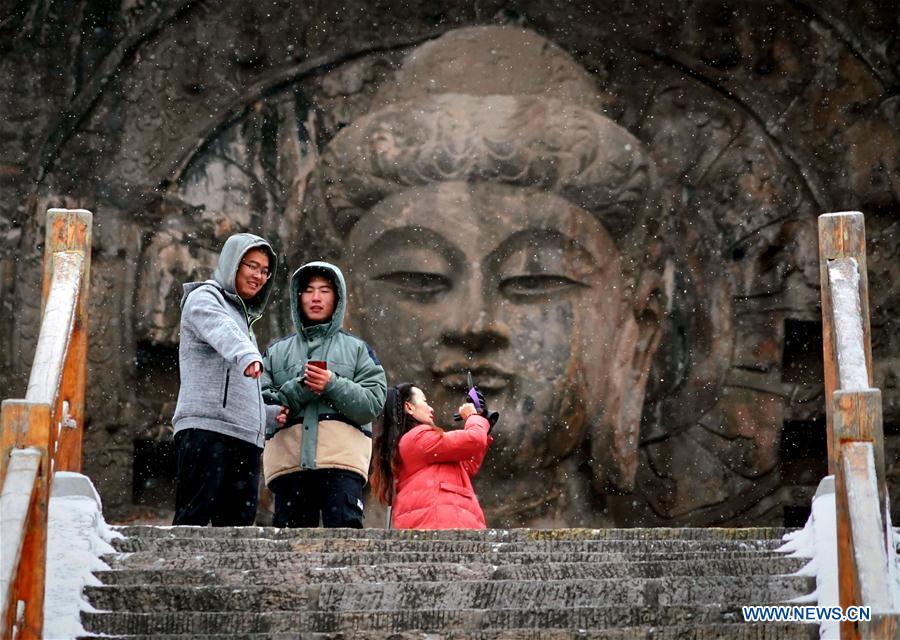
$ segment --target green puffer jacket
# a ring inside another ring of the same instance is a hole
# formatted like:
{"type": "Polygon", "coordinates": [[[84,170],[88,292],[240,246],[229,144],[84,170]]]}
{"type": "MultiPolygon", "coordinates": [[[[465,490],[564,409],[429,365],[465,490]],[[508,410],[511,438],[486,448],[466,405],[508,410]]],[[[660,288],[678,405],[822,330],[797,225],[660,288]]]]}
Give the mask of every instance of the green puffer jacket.
{"type": "Polygon", "coordinates": [[[326,262],[311,262],[297,269],[292,276],[290,286],[292,317],[297,332],[270,345],[263,357],[264,373],[262,379],[263,397],[266,403],[286,406],[290,409],[288,427],[267,434],[263,463],[266,485],[279,476],[307,469],[336,468],[354,471],[367,480],[371,449],[371,423],[382,410],[386,395],[386,379],[384,370],[371,348],[365,342],[342,329],[346,305],[346,285],[342,272],[335,266],[326,262]],[[299,286],[308,270],[330,271],[337,286],[336,306],[330,322],[318,325],[303,326],[299,301],[299,286]],[[308,360],[323,360],[334,374],[321,395],[317,396],[301,381],[308,360]]]}

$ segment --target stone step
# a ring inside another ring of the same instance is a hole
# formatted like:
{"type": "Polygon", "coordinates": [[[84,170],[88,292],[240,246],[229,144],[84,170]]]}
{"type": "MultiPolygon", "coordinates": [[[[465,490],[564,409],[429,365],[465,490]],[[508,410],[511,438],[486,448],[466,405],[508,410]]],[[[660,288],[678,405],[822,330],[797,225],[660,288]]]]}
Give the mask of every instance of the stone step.
{"type": "Polygon", "coordinates": [[[467,609],[472,608],[499,609],[515,607],[547,608],[562,607],[589,607],[601,602],[605,605],[632,606],[712,605],[722,601],[755,604],[777,603],[809,593],[816,587],[814,579],[803,577],[748,576],[744,577],[689,577],[634,579],[544,581],[503,580],[450,583],[406,583],[321,585],[318,595],[318,610],[333,611],[419,609],[467,609]]]}
{"type": "Polygon", "coordinates": [[[204,538],[335,539],[345,538],[383,540],[381,539],[516,541],[543,540],[779,540],[794,529],[761,527],[741,528],[694,528],[556,529],[442,530],[389,530],[372,528],[362,529],[335,529],[313,528],[285,529],[269,527],[214,527],[129,525],[112,528],[126,537],[159,538],[204,538]]]}
{"type": "MultiPolygon", "coordinates": [[[[818,625],[786,624],[771,624],[749,625],[745,623],[708,625],[699,627],[682,625],[655,627],[627,627],[615,629],[586,629],[544,630],[522,629],[448,632],[439,631],[435,634],[419,631],[398,633],[386,632],[375,635],[366,634],[367,640],[569,640],[573,638],[588,640],[721,640],[725,638],[732,640],[819,640],[818,625]]],[[[303,635],[304,640],[350,640],[348,634],[339,633],[315,633],[303,635]]]]}
{"type": "Polygon", "coordinates": [[[525,608],[490,610],[480,608],[448,610],[422,609],[381,612],[258,612],[248,613],[226,612],[185,612],[169,611],[157,613],[113,612],[82,612],[81,619],[86,631],[93,634],[128,635],[145,635],[158,638],[163,634],[188,634],[191,638],[207,634],[219,634],[226,628],[230,637],[246,634],[262,634],[266,637],[284,633],[288,637],[299,637],[298,630],[331,634],[320,637],[357,639],[363,631],[368,638],[371,632],[398,632],[418,630],[437,630],[441,634],[453,632],[458,637],[474,637],[479,630],[569,630],[570,637],[577,637],[581,630],[617,629],[637,627],[643,630],[668,626],[699,628],[703,625],[732,625],[748,628],[763,628],[768,625],[752,625],[743,623],[739,607],[746,602],[730,605],[702,606],[615,606],[529,609],[525,608]]]}
{"type": "Polygon", "coordinates": [[[514,580],[543,580],[629,578],[653,578],[681,576],[727,576],[791,574],[803,567],[806,559],[784,557],[768,558],[753,558],[698,561],[694,562],[662,561],[627,562],[551,562],[493,565],[489,563],[423,562],[360,565],[337,567],[302,565],[276,573],[269,569],[246,570],[227,568],[217,570],[199,569],[144,570],[139,568],[94,572],[102,583],[108,585],[208,585],[217,584],[233,586],[265,585],[280,586],[307,584],[422,581],[426,582],[499,579],[514,580]]]}
{"type": "MultiPolygon", "coordinates": [[[[574,638],[585,640],[719,640],[726,638],[733,640],[819,640],[818,625],[775,623],[757,624],[735,623],[731,624],[712,624],[700,627],[680,625],[673,626],[627,627],[615,629],[526,629],[439,631],[366,632],[365,640],[570,640],[574,638]]],[[[201,635],[173,634],[134,635],[124,636],[90,635],[78,636],[78,640],[170,640],[357,640],[358,635],[339,631],[302,633],[298,632],[277,633],[205,634],[201,635]]]]}
{"type": "Polygon", "coordinates": [[[738,551],[773,550],[782,545],[780,540],[541,540],[522,541],[443,540],[343,538],[333,539],[296,539],[240,538],[232,539],[210,538],[152,538],[132,537],[113,540],[113,547],[120,552],[154,552],[164,555],[180,551],[191,553],[236,552],[266,554],[279,551],[298,553],[327,552],[389,552],[412,551],[435,553],[441,552],[478,553],[501,552],[613,552],[632,553],[637,552],[738,551]]]}
{"type": "Polygon", "coordinates": [[[782,602],[811,592],[816,585],[813,578],[795,576],[697,577],[666,577],[668,578],[546,581],[538,580],[476,580],[457,582],[402,582],[375,584],[329,584],[295,587],[235,586],[87,586],[84,593],[91,605],[100,610],[125,611],[134,613],[212,611],[231,612],[316,610],[334,612],[430,609],[501,609],[515,607],[545,608],[564,607],[589,607],[601,602],[608,606],[635,606],[712,605],[722,601],[750,604],[766,604],[782,602]]]}
{"type": "Polygon", "coordinates": [[[256,553],[194,553],[184,550],[176,553],[140,552],[103,555],[103,561],[113,569],[127,568],[161,570],[196,569],[228,569],[243,570],[266,569],[277,571],[297,570],[312,566],[347,566],[426,562],[501,565],[516,564],[561,563],[684,562],[693,563],[720,560],[763,559],[784,558],[783,554],[771,551],[726,551],[650,552],[638,550],[629,553],[543,552],[462,553],[456,552],[314,552],[301,555],[288,552],[274,552],[264,555],[256,553]]]}

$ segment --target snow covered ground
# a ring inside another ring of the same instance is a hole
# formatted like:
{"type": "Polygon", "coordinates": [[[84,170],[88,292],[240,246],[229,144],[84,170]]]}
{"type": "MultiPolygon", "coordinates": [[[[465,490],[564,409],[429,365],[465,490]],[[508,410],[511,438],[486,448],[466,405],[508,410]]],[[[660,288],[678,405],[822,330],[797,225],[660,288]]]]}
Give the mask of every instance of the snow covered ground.
{"type": "MultiPolygon", "coordinates": [[[[811,560],[798,573],[802,575],[816,576],[817,591],[802,600],[807,604],[814,603],[821,607],[839,606],[836,531],[836,521],[834,483],[833,476],[829,476],[821,481],[812,505],[812,511],[804,529],[785,535],[786,543],[779,550],[793,557],[809,558],[811,560]]],[[[820,638],[828,639],[839,637],[839,623],[823,622],[820,626],[820,638]]]]}
{"type": "MultiPolygon", "coordinates": [[[[798,573],[802,575],[816,576],[817,590],[807,598],[797,599],[797,604],[814,602],[820,607],[839,607],[839,592],[837,550],[836,513],[833,476],[828,476],[821,481],[812,505],[812,512],[804,528],[785,536],[786,542],[779,550],[793,557],[809,558],[811,560],[798,573]]],[[[892,572],[893,600],[894,610],[900,611],[900,559],[896,552],[900,543],[900,529],[891,529],[893,543],[891,547],[893,562],[889,565],[892,572]]],[[[827,621],[820,624],[820,638],[827,640],[839,638],[839,622],[827,621]]]]}
{"type": "Polygon", "coordinates": [[[44,635],[44,639],[61,640],[71,639],[85,633],[80,621],[80,611],[92,609],[82,594],[83,586],[101,584],[90,572],[109,568],[100,560],[99,555],[115,551],[108,542],[119,535],[105,523],[102,514],[100,497],[87,477],[77,473],[59,472],[55,475],[49,511],[44,635]]]}

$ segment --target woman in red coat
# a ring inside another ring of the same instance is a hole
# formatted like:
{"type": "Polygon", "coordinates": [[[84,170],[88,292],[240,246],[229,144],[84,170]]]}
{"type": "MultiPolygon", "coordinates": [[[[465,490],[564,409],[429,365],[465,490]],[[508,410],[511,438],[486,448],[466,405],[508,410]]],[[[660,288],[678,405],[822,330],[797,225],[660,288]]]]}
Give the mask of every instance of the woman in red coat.
{"type": "Polygon", "coordinates": [[[399,529],[486,529],[484,516],[470,480],[478,471],[491,441],[488,420],[477,413],[474,404],[466,403],[458,409],[465,423],[463,430],[446,431],[434,425],[434,413],[421,389],[406,383],[389,389],[383,414],[375,430],[371,478],[373,493],[382,503],[392,504],[392,525],[399,529]]]}

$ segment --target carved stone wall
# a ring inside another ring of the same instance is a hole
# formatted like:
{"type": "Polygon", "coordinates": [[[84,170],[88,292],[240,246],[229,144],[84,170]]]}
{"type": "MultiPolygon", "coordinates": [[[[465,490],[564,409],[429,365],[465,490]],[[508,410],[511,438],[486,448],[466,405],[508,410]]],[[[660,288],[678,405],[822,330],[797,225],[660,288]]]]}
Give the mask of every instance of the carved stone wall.
{"type": "MultiPolygon", "coordinates": [[[[527,420],[524,381],[503,407],[507,423],[477,485],[492,525],[796,523],[825,471],[815,219],[821,212],[856,209],[867,215],[875,384],[884,390],[888,471],[895,503],[900,499],[900,332],[897,327],[900,273],[900,30],[897,3],[866,0],[848,6],[834,1],[614,3],[477,2],[355,2],[336,12],[332,3],[158,1],[18,3],[0,18],[0,169],[0,289],[2,297],[0,396],[21,395],[34,348],[39,307],[41,217],[48,206],[81,206],[95,211],[86,470],[98,484],[110,517],[127,517],[136,497],[148,506],[166,506],[165,474],[132,465],[151,442],[165,441],[177,391],[177,324],[181,282],[210,274],[217,248],[230,233],[244,229],[266,236],[284,259],[261,341],[290,332],[284,288],[290,270],[311,257],[337,260],[351,275],[354,330],[366,336],[389,364],[392,344],[371,313],[394,303],[367,284],[362,244],[336,228],[332,195],[321,189],[330,157],[339,157],[337,180],[365,174],[367,158],[335,155],[356,128],[400,104],[449,106],[457,115],[434,120],[450,147],[467,136],[442,129],[441,122],[464,122],[478,137],[491,127],[489,115],[471,111],[480,104],[533,104],[577,105],[636,141],[652,171],[653,214],[639,243],[620,243],[613,216],[592,218],[592,202],[536,177],[531,185],[501,185],[485,166],[457,179],[476,186],[455,200],[447,179],[418,181],[407,172],[390,180],[441,192],[450,220],[469,225],[486,242],[490,232],[463,217],[500,199],[540,212],[577,205],[571,235],[581,243],[611,234],[631,296],[626,317],[659,344],[637,368],[645,378],[632,431],[598,428],[612,409],[635,401],[621,359],[604,369],[603,351],[571,327],[608,327],[610,341],[629,345],[624,328],[589,304],[571,304],[572,322],[548,333],[549,368],[574,353],[589,379],[557,413],[562,422],[527,420]],[[508,73],[477,65],[467,51],[427,61],[465,28],[490,25],[532,34],[508,73]],[[469,105],[440,96],[456,92],[480,97],[469,105]],[[566,202],[536,204],[535,191],[566,202]],[[428,89],[431,72],[445,83],[444,89],[428,89]],[[655,277],[628,279],[644,269],[655,277]]],[[[500,293],[491,298],[515,308],[512,352],[523,356],[548,324],[528,321],[527,306],[500,293]]],[[[533,128],[514,137],[545,139],[572,158],[574,143],[533,128]]],[[[425,337],[420,306],[401,333],[425,337]]],[[[542,122],[532,109],[509,112],[527,125],[542,122]]],[[[394,364],[391,379],[422,373],[394,364]]],[[[521,218],[511,215],[495,224],[513,231],[521,218]]],[[[598,295],[605,278],[576,289],[598,295]]],[[[476,296],[460,313],[481,314],[476,296]]],[[[512,373],[532,378],[531,361],[512,373]]],[[[560,264],[571,266],[572,254],[560,249],[560,264]]],[[[439,394],[440,379],[421,381],[439,394]]]]}

